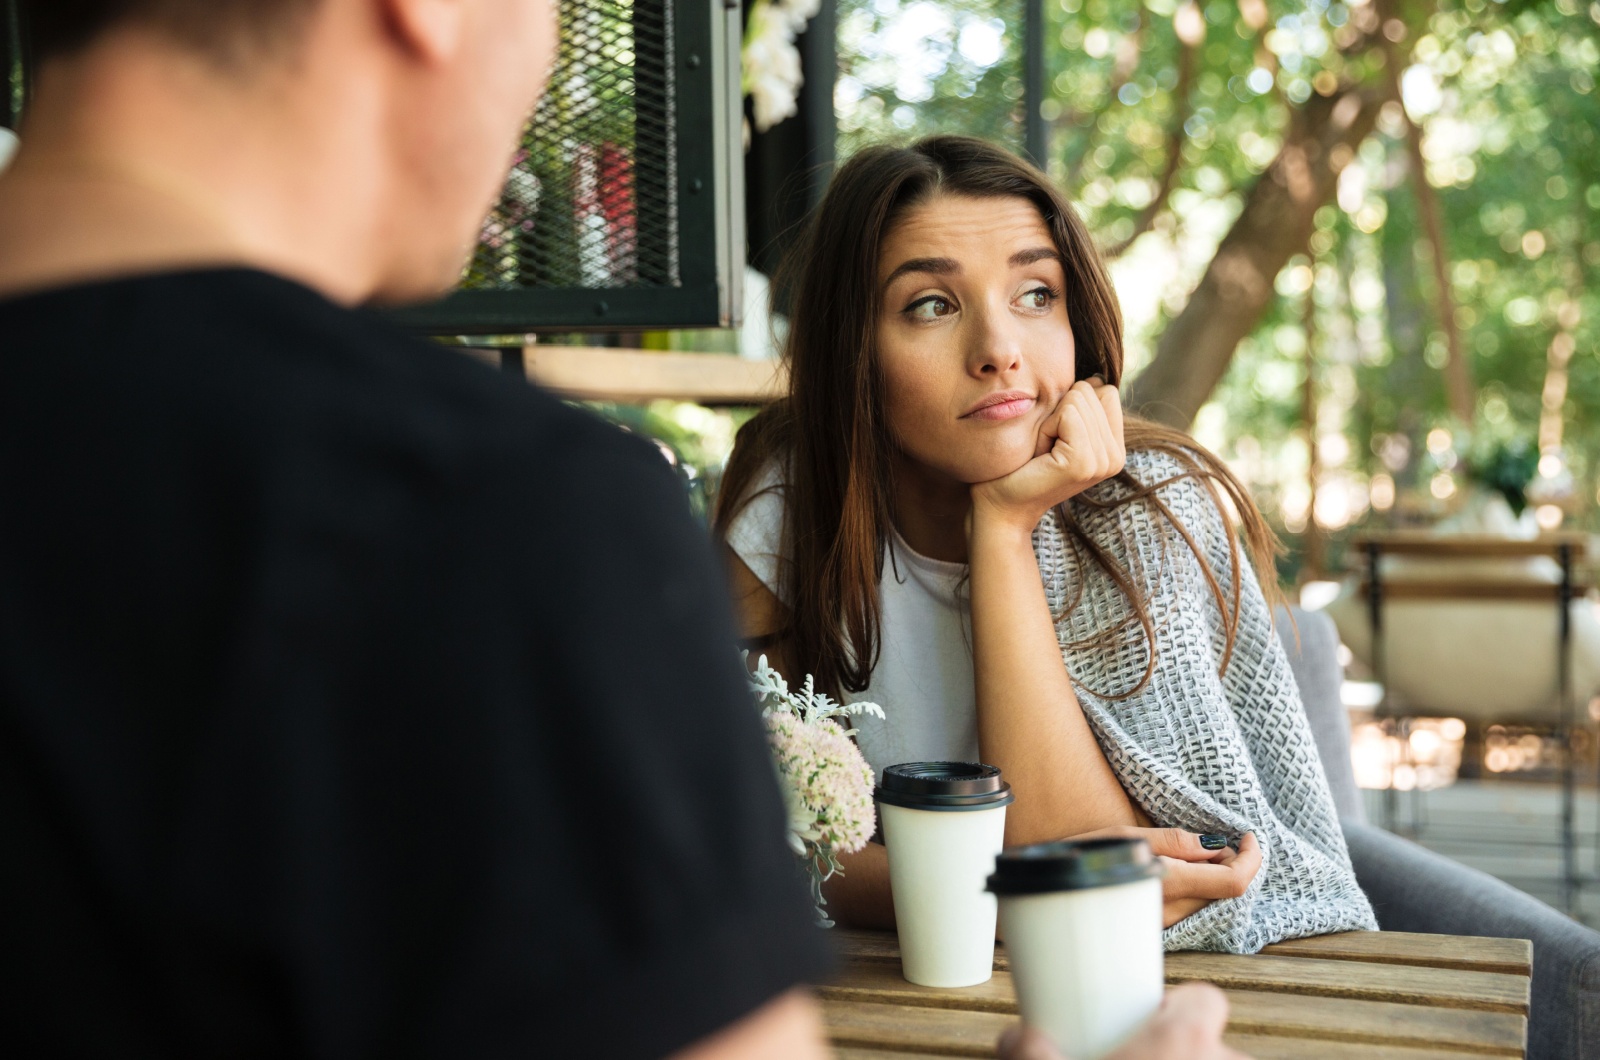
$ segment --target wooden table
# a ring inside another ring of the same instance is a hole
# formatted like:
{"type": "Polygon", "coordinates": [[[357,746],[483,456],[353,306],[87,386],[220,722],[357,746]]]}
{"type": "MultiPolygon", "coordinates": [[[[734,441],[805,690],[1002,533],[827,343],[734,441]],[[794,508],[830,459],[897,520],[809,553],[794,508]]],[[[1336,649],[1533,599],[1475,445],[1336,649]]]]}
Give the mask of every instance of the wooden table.
{"type": "MultiPolygon", "coordinates": [[[[1185,952],[1166,954],[1167,983],[1206,980],[1224,988],[1231,1003],[1227,1042],[1257,1059],[1322,1058],[1333,1060],[1454,1060],[1469,1057],[1523,1057],[1526,1043],[1532,949],[1529,941],[1388,932],[1353,932],[1281,943],[1253,956],[1185,952]]],[[[830,1037],[842,1060],[927,1060],[953,1056],[992,1057],[1000,1032],[1016,1021],[1017,1007],[1004,948],[997,946],[994,978],[974,988],[938,989],[915,986],[901,977],[897,941],[892,933],[833,929],[843,957],[835,980],[820,990],[830,1037]]]]}

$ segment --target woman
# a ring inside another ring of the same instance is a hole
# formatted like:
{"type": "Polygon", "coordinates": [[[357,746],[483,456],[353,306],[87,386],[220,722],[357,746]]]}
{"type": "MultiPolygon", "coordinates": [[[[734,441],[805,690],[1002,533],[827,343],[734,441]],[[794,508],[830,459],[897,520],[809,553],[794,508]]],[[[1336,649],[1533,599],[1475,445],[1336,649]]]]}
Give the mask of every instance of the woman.
{"type": "MultiPolygon", "coordinates": [[[[1170,864],[1165,894],[1168,947],[1252,951],[1284,937],[1376,926],[1354,878],[1296,688],[1271,625],[1271,611],[1223,512],[1237,512],[1256,565],[1270,572],[1275,542],[1247,494],[1222,464],[1184,434],[1122,414],[1116,387],[1122,376],[1121,324],[1114,294],[1083,224],[1044,175],[999,148],[967,138],[935,137],[908,147],[863,150],[836,174],[794,268],[796,297],[787,349],[792,391],[742,429],[720,494],[717,520],[728,554],[743,631],[792,679],[811,673],[825,691],[882,703],[888,718],[860,724],[859,743],[874,769],[908,760],[980,760],[1000,767],[1018,794],[1005,826],[1008,845],[1141,825],[1170,864]]],[[[850,923],[891,920],[885,852],[875,845],[849,861],[828,892],[836,916],[850,923]]]]}

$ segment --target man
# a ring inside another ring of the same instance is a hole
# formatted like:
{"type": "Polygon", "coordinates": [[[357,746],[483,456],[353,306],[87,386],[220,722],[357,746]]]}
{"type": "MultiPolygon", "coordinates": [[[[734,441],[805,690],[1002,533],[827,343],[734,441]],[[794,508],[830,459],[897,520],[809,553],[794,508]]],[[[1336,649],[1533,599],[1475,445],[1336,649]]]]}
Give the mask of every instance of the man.
{"type": "MultiPolygon", "coordinates": [[[[647,447],[457,354],[407,339],[354,307],[427,298],[454,282],[554,53],[551,0],[27,0],[22,7],[41,66],[18,157],[0,181],[0,801],[0,971],[7,982],[0,1045],[8,1055],[324,1055],[820,1057],[818,1009],[799,986],[826,970],[782,836],[784,816],[736,660],[719,575],[671,477],[647,447]]],[[[1216,995],[1184,995],[1165,1021],[1216,1045],[1216,995]]]]}
{"type": "Polygon", "coordinates": [[[347,306],[429,297],[454,282],[552,60],[555,26],[549,0],[44,0],[24,6],[42,65],[16,159],[0,183],[0,840],[8,853],[0,915],[7,1055],[395,1055],[820,1056],[817,1010],[798,986],[826,968],[782,834],[785,820],[739,666],[718,572],[669,472],[645,445],[451,351],[408,339],[347,306]]]}

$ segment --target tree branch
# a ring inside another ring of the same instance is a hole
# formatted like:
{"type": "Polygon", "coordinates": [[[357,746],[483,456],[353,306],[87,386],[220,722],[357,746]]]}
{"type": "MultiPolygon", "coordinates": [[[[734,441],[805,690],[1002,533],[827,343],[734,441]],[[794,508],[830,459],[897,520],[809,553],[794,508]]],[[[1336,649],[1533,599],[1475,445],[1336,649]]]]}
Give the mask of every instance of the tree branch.
{"type": "Polygon", "coordinates": [[[1317,209],[1333,197],[1338,175],[1373,128],[1386,95],[1347,85],[1330,96],[1314,96],[1296,112],[1278,156],[1249,192],[1242,212],[1223,240],[1184,309],[1165,327],[1152,362],[1133,382],[1128,403],[1148,417],[1185,429],[1223,376],[1237,344],[1255,326],[1273,296],[1275,278],[1292,255],[1306,248],[1317,209]]]}
{"type": "MultiPolygon", "coordinates": [[[[1128,83],[1138,68],[1146,25],[1145,9],[1141,4],[1137,10],[1137,21],[1135,27],[1119,44],[1108,89],[1109,100],[1114,104],[1122,87],[1128,83]]],[[[1100,125],[1096,120],[1086,128],[1082,149],[1067,160],[1066,186],[1074,195],[1082,174],[1082,169],[1096,140],[1100,125]]],[[[1054,124],[1058,128],[1077,124],[1083,117],[1083,111],[1065,110],[1054,124]]]]}
{"type": "Polygon", "coordinates": [[[1192,86],[1205,38],[1204,20],[1196,4],[1190,3],[1179,8],[1174,15],[1175,31],[1180,44],[1176,84],[1174,88],[1174,112],[1167,131],[1165,159],[1156,193],[1136,218],[1131,234],[1125,239],[1103,250],[1102,255],[1109,260],[1119,257],[1141,236],[1149,230],[1165,206],[1176,181],[1187,136],[1186,125],[1193,112],[1192,86]]]}
{"type": "Polygon", "coordinates": [[[1425,238],[1429,245],[1433,263],[1437,317],[1446,340],[1447,358],[1443,371],[1448,403],[1454,415],[1469,428],[1473,422],[1476,404],[1476,393],[1472,370],[1464,349],[1455,316],[1455,304],[1449,274],[1449,255],[1438,196],[1428,180],[1422,146],[1422,131],[1405,110],[1399,71],[1403,60],[1396,41],[1387,31],[1390,26],[1399,26],[1396,36],[1404,31],[1404,24],[1392,19],[1386,25],[1382,40],[1386,88],[1391,99],[1399,109],[1405,130],[1409,174],[1425,238]]]}

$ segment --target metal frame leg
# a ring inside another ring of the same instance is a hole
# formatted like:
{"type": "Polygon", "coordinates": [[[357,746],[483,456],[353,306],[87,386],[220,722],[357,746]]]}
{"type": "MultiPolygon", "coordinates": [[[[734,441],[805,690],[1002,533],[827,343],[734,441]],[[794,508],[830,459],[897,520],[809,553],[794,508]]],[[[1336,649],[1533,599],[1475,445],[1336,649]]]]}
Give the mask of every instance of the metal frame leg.
{"type": "Polygon", "coordinates": [[[1575,775],[1576,769],[1574,739],[1576,717],[1572,683],[1570,646],[1571,636],[1571,600],[1574,594],[1571,545],[1563,544],[1558,547],[1562,583],[1557,598],[1559,611],[1558,668],[1561,724],[1559,729],[1562,760],[1562,852],[1563,866],[1562,897],[1564,911],[1570,916],[1575,913],[1578,881],[1575,817],[1575,775]]]}
{"type": "MultiPolygon", "coordinates": [[[[1380,698],[1374,713],[1384,725],[1387,734],[1401,738],[1400,720],[1389,715],[1389,690],[1386,653],[1384,642],[1383,606],[1384,602],[1380,568],[1381,547],[1375,540],[1365,543],[1368,576],[1367,580],[1369,625],[1371,633],[1371,653],[1373,673],[1380,687],[1380,698]]],[[[1389,763],[1389,781],[1382,793],[1381,806],[1381,825],[1386,831],[1397,832],[1399,812],[1399,794],[1393,779],[1401,756],[1397,754],[1389,763]]]]}

